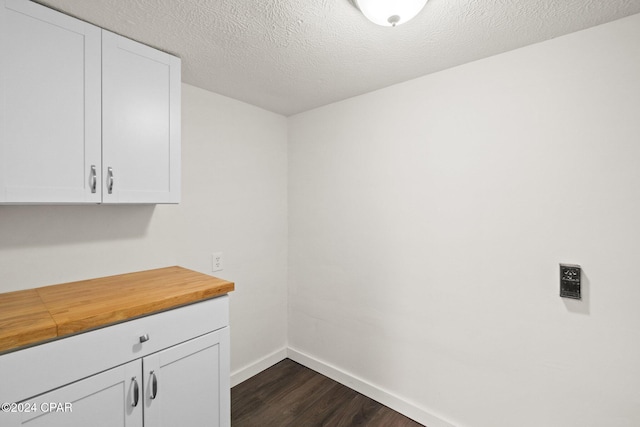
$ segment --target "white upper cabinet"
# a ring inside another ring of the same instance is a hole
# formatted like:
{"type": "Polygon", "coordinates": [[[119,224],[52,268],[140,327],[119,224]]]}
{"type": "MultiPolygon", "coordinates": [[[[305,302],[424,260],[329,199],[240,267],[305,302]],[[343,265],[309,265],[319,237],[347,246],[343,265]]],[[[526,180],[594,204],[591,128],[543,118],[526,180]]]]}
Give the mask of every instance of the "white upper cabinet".
{"type": "Polygon", "coordinates": [[[103,203],[179,203],[180,189],[180,59],[103,30],[102,48],[103,62],[102,68],[103,76],[103,173],[104,177],[103,203]]]}
{"type": "Polygon", "coordinates": [[[178,203],[180,198],[180,59],[26,0],[0,0],[0,204],[58,203],[178,203]]]}
{"type": "Polygon", "coordinates": [[[101,171],[101,29],[25,0],[0,0],[0,131],[0,203],[100,203],[99,183],[101,171]]]}

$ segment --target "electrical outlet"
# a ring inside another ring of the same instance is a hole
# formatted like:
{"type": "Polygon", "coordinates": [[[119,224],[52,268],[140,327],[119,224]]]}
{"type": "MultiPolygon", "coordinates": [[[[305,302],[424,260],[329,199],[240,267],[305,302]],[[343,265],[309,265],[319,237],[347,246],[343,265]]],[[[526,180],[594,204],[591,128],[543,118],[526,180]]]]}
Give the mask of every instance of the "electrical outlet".
{"type": "Polygon", "coordinates": [[[212,254],[212,272],[220,271],[223,270],[223,256],[222,252],[217,252],[212,254]]]}

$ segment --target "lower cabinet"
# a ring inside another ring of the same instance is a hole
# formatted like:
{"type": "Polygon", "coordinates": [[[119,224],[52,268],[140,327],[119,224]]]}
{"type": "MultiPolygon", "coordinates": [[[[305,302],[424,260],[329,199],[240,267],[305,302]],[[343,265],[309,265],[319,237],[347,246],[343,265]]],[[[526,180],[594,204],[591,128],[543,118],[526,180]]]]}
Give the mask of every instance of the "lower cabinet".
{"type": "Polygon", "coordinates": [[[139,394],[136,401],[135,383],[142,384],[142,363],[138,360],[109,370],[37,397],[17,404],[15,408],[17,415],[13,416],[12,426],[55,427],[83,427],[87,426],[104,427],[143,427],[143,411],[140,402],[142,390],[138,389],[139,394]]]}
{"type": "MultiPolygon", "coordinates": [[[[8,427],[28,426],[33,427],[177,427],[230,427],[229,348],[229,327],[225,326],[216,330],[148,354],[130,361],[33,397],[3,405],[3,411],[0,415],[0,425],[8,427]]],[[[149,336],[143,335],[134,347],[141,347],[149,336]]],[[[128,328],[137,333],[141,328],[128,328]]]]}
{"type": "Polygon", "coordinates": [[[221,350],[227,348],[227,328],[187,342],[146,357],[142,360],[144,398],[144,425],[156,427],[193,426],[227,426],[228,420],[222,418],[228,415],[227,411],[221,409],[222,396],[228,395],[230,388],[223,389],[221,378],[228,373],[228,366],[223,367],[221,350]]]}

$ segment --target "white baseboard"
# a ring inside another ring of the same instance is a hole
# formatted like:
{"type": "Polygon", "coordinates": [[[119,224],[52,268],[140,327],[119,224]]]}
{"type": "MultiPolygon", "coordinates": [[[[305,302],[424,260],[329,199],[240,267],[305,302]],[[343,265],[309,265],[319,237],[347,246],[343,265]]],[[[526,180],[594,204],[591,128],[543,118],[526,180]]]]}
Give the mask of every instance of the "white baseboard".
{"type": "Polygon", "coordinates": [[[437,416],[433,415],[433,413],[389,392],[326,363],[293,348],[289,347],[287,350],[287,357],[296,362],[320,373],[366,396],[428,427],[456,427],[451,423],[437,416]]]}
{"type": "Polygon", "coordinates": [[[287,348],[285,347],[261,359],[256,362],[237,370],[231,374],[231,387],[232,387],[254,376],[286,358],[287,358],[287,348]]]}

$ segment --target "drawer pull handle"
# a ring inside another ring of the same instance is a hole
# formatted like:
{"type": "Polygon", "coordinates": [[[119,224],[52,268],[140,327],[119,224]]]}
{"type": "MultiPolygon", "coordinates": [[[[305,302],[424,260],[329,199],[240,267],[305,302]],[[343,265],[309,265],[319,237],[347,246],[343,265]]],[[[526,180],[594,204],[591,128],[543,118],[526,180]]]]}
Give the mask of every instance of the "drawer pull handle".
{"type": "Polygon", "coordinates": [[[136,377],[133,377],[132,380],[134,384],[133,397],[133,399],[132,406],[135,407],[137,406],[139,399],[139,386],[136,377]]]}
{"type": "Polygon", "coordinates": [[[148,333],[146,334],[145,334],[141,336],[140,335],[139,341],[140,339],[140,343],[143,343],[149,340],[150,338],[148,333]]]}
{"type": "Polygon", "coordinates": [[[97,180],[96,167],[95,165],[91,165],[91,170],[90,172],[91,176],[90,181],[91,193],[96,193],[97,187],[97,180]]]}
{"type": "Polygon", "coordinates": [[[150,397],[151,399],[155,399],[157,395],[158,389],[157,377],[154,371],[151,371],[150,374],[152,380],[151,389],[151,393],[150,397]]]}
{"type": "Polygon", "coordinates": [[[112,194],[113,190],[114,182],[114,176],[112,167],[108,167],[107,187],[108,193],[108,194],[112,194]]]}

